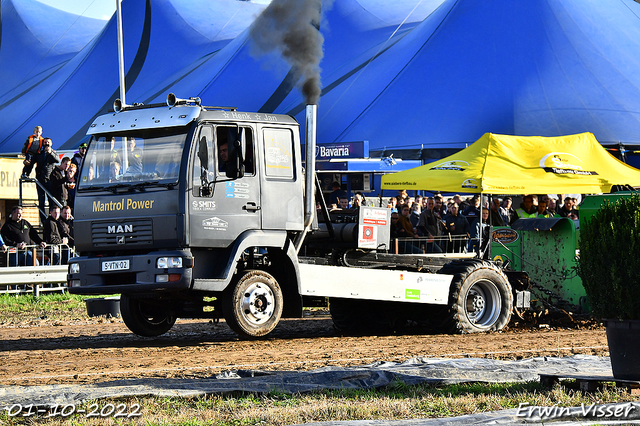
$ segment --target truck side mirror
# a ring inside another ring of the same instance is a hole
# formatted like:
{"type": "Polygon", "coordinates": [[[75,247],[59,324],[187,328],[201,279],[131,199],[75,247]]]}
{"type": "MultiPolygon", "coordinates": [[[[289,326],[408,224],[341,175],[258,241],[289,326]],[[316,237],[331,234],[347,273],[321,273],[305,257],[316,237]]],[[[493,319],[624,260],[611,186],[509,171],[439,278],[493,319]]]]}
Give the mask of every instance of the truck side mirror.
{"type": "Polygon", "coordinates": [[[201,182],[201,186],[208,186],[208,167],[209,159],[207,141],[206,137],[202,136],[199,143],[198,152],[198,157],[200,162],[201,182]]]}

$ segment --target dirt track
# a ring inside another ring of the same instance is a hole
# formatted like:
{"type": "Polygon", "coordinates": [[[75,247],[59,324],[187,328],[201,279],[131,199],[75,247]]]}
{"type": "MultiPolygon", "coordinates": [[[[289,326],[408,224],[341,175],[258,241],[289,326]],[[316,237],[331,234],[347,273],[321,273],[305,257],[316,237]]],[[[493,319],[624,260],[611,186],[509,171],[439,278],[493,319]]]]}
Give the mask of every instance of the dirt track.
{"type": "Polygon", "coordinates": [[[62,322],[0,328],[0,355],[3,361],[0,367],[0,385],[25,385],[75,383],[94,383],[123,378],[142,377],[207,377],[225,370],[240,369],[273,370],[309,370],[329,365],[361,365],[380,360],[400,362],[416,356],[437,357],[486,357],[504,359],[514,359],[545,355],[550,356],[581,354],[608,355],[605,331],[602,326],[587,324],[571,329],[555,326],[515,327],[500,333],[465,335],[434,335],[415,330],[411,333],[382,336],[342,336],[334,328],[328,315],[298,320],[283,320],[269,338],[262,340],[240,340],[223,322],[216,324],[205,321],[179,321],[168,334],[154,339],[138,337],[129,332],[120,319],[62,322]]]}

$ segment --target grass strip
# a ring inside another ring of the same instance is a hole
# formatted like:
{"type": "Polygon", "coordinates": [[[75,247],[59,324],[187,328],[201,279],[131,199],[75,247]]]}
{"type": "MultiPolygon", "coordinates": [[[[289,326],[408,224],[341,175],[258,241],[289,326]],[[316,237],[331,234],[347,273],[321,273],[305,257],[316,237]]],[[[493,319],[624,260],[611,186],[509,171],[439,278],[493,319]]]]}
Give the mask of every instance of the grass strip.
{"type": "Polygon", "coordinates": [[[154,397],[90,401],[75,407],[76,412],[65,418],[60,415],[47,418],[50,413],[24,417],[20,415],[9,415],[4,409],[0,414],[0,423],[4,425],[40,424],[53,425],[92,425],[115,424],[134,424],[175,426],[187,426],[214,425],[223,426],[256,425],[286,425],[327,421],[368,420],[402,420],[420,418],[440,418],[517,408],[524,403],[534,406],[580,407],[607,403],[635,401],[632,394],[610,382],[597,391],[588,393],[572,388],[573,382],[565,381],[564,386],[556,385],[552,388],[544,388],[537,382],[498,384],[471,383],[443,386],[422,385],[410,386],[400,382],[379,389],[343,390],[326,390],[303,394],[288,394],[276,391],[262,395],[239,393],[203,396],[194,398],[154,397]],[[116,412],[112,408],[119,408],[124,417],[114,418],[116,412]],[[92,411],[96,414],[92,418],[86,414],[92,411]],[[80,414],[78,409],[88,412],[80,414]]]}

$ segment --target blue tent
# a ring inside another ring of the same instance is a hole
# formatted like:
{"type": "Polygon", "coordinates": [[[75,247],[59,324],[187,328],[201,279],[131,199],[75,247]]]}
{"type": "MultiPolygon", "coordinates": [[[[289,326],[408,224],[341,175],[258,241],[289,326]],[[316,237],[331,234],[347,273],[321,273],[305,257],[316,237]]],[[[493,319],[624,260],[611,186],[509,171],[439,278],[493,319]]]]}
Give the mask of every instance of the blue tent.
{"type": "MultiPolygon", "coordinates": [[[[396,0],[339,0],[322,4],[323,19],[317,24],[324,39],[324,56],[320,64],[323,91],[319,103],[318,143],[368,140],[372,151],[461,149],[486,132],[525,135],[556,136],[590,131],[603,143],[639,144],[640,82],[640,5],[630,0],[541,0],[533,2],[477,2],[469,0],[396,0]]],[[[305,100],[299,88],[299,69],[273,52],[257,55],[252,34],[263,5],[231,0],[123,0],[127,102],[161,103],[170,91],[181,97],[200,96],[205,105],[231,105],[240,109],[293,114],[303,126],[305,100]]],[[[83,140],[86,129],[96,115],[106,112],[119,93],[115,18],[76,37],[65,47],[52,43],[37,46],[38,31],[33,24],[42,13],[36,0],[2,0],[2,36],[0,48],[0,77],[12,83],[0,92],[0,153],[17,152],[35,125],[42,125],[57,147],[72,149],[83,140]],[[40,74],[17,66],[26,56],[47,57],[47,67],[36,67],[40,74]]],[[[54,18],[65,41],[63,29],[82,20],[54,18]]]]}
{"type": "Polygon", "coordinates": [[[2,30],[0,56],[0,80],[2,84],[0,91],[0,104],[15,96],[20,96],[20,91],[40,82],[53,73],[80,51],[104,27],[104,21],[82,17],[61,11],[33,0],[7,1],[2,0],[0,19],[2,30]]]}
{"type": "Polygon", "coordinates": [[[486,132],[520,135],[558,136],[588,131],[594,133],[601,143],[640,143],[640,71],[640,5],[630,0],[551,0],[527,2],[478,2],[467,0],[448,0],[410,34],[372,62],[363,72],[342,83],[349,88],[323,96],[322,108],[332,110],[323,117],[332,126],[320,126],[319,139],[335,142],[362,139],[369,140],[371,148],[424,146],[428,148],[463,148],[486,132]]]}

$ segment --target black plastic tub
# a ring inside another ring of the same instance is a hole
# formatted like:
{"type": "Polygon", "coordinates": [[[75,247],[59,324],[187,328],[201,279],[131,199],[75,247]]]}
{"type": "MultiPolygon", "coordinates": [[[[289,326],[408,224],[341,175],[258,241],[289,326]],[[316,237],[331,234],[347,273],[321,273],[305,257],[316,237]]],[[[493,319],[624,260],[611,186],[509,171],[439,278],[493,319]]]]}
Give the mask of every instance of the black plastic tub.
{"type": "Polygon", "coordinates": [[[640,381],[640,320],[612,320],[608,319],[603,321],[606,327],[606,331],[613,374],[615,378],[626,380],[640,381]]]}
{"type": "Polygon", "coordinates": [[[108,317],[120,317],[120,300],[119,296],[117,297],[95,298],[85,299],[87,310],[87,314],[91,317],[105,315],[108,317]]]}

